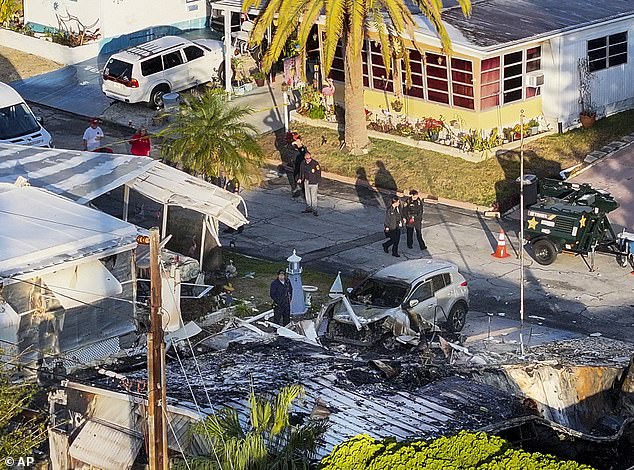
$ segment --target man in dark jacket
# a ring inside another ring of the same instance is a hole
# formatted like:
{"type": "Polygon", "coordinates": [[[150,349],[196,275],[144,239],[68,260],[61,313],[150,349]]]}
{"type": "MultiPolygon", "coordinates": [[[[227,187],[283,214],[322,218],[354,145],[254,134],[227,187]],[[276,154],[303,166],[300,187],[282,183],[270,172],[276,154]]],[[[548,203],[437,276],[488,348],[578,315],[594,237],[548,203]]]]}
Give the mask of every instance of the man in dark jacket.
{"type": "Polygon", "coordinates": [[[397,257],[401,257],[398,253],[398,248],[400,240],[400,228],[403,222],[403,217],[401,211],[399,198],[395,196],[392,199],[391,205],[386,210],[384,226],[385,233],[389,240],[383,243],[383,251],[388,254],[390,246],[392,247],[392,256],[397,257]]]}
{"type": "Polygon", "coordinates": [[[272,322],[285,327],[290,321],[290,305],[292,297],[292,286],[286,276],[286,272],[283,270],[279,270],[276,279],[272,281],[270,288],[270,296],[274,303],[274,315],[272,319],[272,322]]]}
{"type": "Polygon", "coordinates": [[[303,184],[304,186],[307,208],[302,212],[307,213],[313,213],[313,215],[318,216],[317,209],[317,201],[318,187],[321,177],[321,168],[318,162],[312,158],[311,152],[307,151],[304,156],[304,161],[301,162],[298,183],[303,184]]]}
{"type": "Polygon", "coordinates": [[[406,227],[407,245],[409,249],[413,248],[413,235],[415,230],[418,243],[421,250],[426,250],[427,248],[422,236],[423,202],[419,196],[418,191],[414,189],[409,191],[409,196],[404,204],[404,214],[406,222],[406,227]]]}
{"type": "Polygon", "coordinates": [[[293,178],[292,197],[298,197],[302,194],[303,190],[302,186],[296,182],[301,179],[300,177],[300,171],[301,163],[304,161],[305,155],[308,151],[307,147],[304,144],[299,135],[296,135],[291,145],[296,152],[293,169],[293,178]]]}

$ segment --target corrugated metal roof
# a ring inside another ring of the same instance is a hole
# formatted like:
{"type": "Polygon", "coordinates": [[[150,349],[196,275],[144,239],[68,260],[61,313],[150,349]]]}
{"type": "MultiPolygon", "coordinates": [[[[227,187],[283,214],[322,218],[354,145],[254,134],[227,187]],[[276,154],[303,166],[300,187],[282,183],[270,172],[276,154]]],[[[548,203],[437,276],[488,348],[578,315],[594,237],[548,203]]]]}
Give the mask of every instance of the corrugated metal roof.
{"type": "Polygon", "coordinates": [[[30,187],[20,187],[0,183],[0,213],[2,220],[0,227],[0,275],[7,277],[51,267],[99,253],[108,256],[107,252],[134,244],[137,233],[135,226],[99,211],[81,205],[38,188],[30,187]]]}
{"type": "Polygon", "coordinates": [[[464,43],[465,39],[469,44],[482,48],[495,48],[517,42],[524,42],[560,32],[572,30],[589,25],[610,21],[614,19],[634,14],[634,2],[630,0],[612,0],[608,1],[586,0],[481,0],[472,2],[472,16],[466,19],[458,6],[452,6],[443,10],[443,20],[450,26],[449,31],[455,43],[464,43]]]}
{"type": "Polygon", "coordinates": [[[71,445],[69,451],[72,458],[104,470],[127,470],[131,468],[143,443],[142,437],[135,433],[94,421],[87,421],[71,445]]]}
{"type": "Polygon", "coordinates": [[[7,144],[0,144],[0,182],[14,183],[19,176],[26,178],[32,186],[40,187],[83,204],[124,184],[144,173],[157,163],[153,158],[127,155],[75,151],[71,150],[30,147],[7,144]]]}

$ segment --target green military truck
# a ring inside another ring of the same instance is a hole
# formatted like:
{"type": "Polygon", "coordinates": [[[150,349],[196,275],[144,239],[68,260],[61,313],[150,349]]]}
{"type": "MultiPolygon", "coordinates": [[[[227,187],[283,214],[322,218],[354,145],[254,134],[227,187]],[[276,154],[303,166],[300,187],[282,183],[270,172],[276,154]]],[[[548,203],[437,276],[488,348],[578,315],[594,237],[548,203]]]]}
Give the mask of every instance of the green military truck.
{"type": "Polygon", "coordinates": [[[622,266],[626,266],[628,262],[634,267],[634,234],[625,231],[617,236],[612,228],[607,214],[620,207],[611,194],[603,190],[594,189],[588,184],[582,184],[546,179],[539,182],[539,195],[536,202],[528,206],[524,230],[524,237],[531,244],[534,258],[540,265],[550,265],[555,261],[558,254],[564,251],[580,255],[590,270],[594,269],[594,252],[600,252],[615,255],[618,263],[622,266]],[[591,254],[591,263],[586,258],[587,254],[591,254]]]}

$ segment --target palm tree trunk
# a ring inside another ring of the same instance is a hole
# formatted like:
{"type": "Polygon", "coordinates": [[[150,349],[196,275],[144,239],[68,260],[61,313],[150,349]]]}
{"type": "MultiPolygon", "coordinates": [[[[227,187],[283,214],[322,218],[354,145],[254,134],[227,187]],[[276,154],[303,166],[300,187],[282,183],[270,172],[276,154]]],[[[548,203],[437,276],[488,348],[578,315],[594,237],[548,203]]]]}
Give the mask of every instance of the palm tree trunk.
{"type": "Polygon", "coordinates": [[[345,111],[345,131],[344,135],[345,143],[345,148],[352,153],[360,153],[369,143],[366,124],[364,100],[363,73],[363,69],[361,51],[355,51],[351,44],[347,39],[347,33],[344,32],[342,39],[344,50],[345,86],[345,95],[344,99],[345,111]]]}

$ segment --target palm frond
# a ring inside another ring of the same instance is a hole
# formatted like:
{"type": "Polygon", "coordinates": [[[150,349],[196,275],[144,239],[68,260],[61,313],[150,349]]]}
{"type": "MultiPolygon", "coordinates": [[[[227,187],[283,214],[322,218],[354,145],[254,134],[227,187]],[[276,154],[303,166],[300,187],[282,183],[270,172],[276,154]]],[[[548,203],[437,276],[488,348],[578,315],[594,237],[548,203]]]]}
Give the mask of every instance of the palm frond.
{"type": "Polygon", "coordinates": [[[322,66],[325,75],[328,75],[334,58],[337,45],[344,34],[347,34],[348,26],[344,21],[346,10],[346,0],[325,0],[325,13],[326,21],[324,30],[325,34],[325,40],[322,45],[323,49],[323,56],[324,62],[322,66]]]}
{"type": "Polygon", "coordinates": [[[347,48],[351,47],[356,56],[361,54],[366,27],[365,26],[367,12],[366,7],[365,0],[345,0],[347,5],[346,9],[349,19],[348,44],[346,46],[347,48]]]}
{"type": "Polygon", "coordinates": [[[280,433],[283,429],[289,425],[289,413],[292,408],[293,401],[299,397],[304,397],[304,387],[296,384],[283,387],[278,393],[275,400],[273,425],[271,429],[271,436],[275,436],[280,433]]]}

